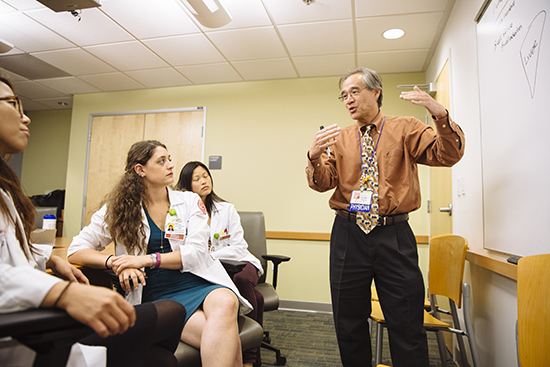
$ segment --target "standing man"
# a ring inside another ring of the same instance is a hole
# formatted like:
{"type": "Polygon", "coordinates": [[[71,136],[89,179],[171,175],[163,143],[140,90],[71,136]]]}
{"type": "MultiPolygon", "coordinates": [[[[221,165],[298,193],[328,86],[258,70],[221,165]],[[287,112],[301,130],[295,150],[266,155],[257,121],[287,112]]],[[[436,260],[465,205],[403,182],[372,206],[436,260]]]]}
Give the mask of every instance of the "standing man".
{"type": "Polygon", "coordinates": [[[426,93],[415,87],[413,91],[401,93],[400,98],[426,108],[431,115],[436,127],[435,131],[416,118],[387,116],[380,111],[382,103],[382,84],[378,72],[365,68],[359,68],[349,72],[340,79],[340,98],[356,123],[341,129],[336,124],[318,131],[308,154],[308,165],[306,169],[309,186],[316,191],[322,192],[336,188],[328,203],[336,213],[330,240],[330,274],[333,314],[343,367],[358,367],[371,366],[372,356],[368,321],[371,311],[371,283],[374,278],[388,330],[393,367],[429,366],[426,334],[423,325],[424,285],[421,272],[418,266],[418,257],[415,237],[408,223],[408,213],[420,208],[421,200],[417,164],[450,167],[459,161],[464,152],[464,135],[459,126],[451,120],[446,109],[426,93]]]}

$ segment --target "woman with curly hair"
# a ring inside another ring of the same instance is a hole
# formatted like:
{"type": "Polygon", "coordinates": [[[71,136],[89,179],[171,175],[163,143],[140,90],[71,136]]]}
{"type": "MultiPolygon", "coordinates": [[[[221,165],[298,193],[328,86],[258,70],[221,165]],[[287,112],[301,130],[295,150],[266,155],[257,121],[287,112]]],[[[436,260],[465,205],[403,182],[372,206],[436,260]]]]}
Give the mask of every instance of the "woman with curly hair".
{"type": "Polygon", "coordinates": [[[185,306],[188,315],[180,340],[200,349],[203,366],[227,367],[242,366],[242,360],[237,318],[239,311],[244,314],[250,310],[250,304],[241,296],[220,262],[209,255],[207,243],[209,234],[206,209],[199,196],[189,192],[172,191],[168,186],[174,183],[173,166],[165,146],[158,141],[149,140],[134,143],[128,153],[125,171],[120,181],[106,198],[105,203],[92,217],[91,223],[74,238],[68,251],[69,261],[94,268],[112,269],[118,277],[128,300],[133,304],[162,299],[171,299],[179,302],[185,306]],[[115,242],[115,256],[107,256],[101,252],[111,241],[115,242]]]}

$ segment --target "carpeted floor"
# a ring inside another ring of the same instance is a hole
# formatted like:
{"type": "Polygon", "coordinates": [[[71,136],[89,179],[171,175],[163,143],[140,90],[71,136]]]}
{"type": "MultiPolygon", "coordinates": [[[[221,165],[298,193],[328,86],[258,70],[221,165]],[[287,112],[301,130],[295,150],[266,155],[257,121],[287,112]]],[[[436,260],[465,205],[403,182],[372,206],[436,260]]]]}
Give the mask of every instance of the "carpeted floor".
{"type": "MultiPolygon", "coordinates": [[[[278,310],[264,313],[264,329],[269,331],[273,345],[280,348],[287,361],[285,366],[290,367],[342,367],[340,360],[332,317],[330,314],[302,312],[296,311],[278,310]]],[[[437,344],[434,334],[429,332],[428,337],[430,356],[430,367],[436,367],[441,366],[437,344]]],[[[264,367],[276,366],[275,353],[262,348],[262,362],[264,367]]],[[[391,362],[387,340],[387,331],[383,332],[385,338],[382,363],[391,366],[391,362]]],[[[451,367],[457,366],[450,358],[446,365],[451,367]]]]}

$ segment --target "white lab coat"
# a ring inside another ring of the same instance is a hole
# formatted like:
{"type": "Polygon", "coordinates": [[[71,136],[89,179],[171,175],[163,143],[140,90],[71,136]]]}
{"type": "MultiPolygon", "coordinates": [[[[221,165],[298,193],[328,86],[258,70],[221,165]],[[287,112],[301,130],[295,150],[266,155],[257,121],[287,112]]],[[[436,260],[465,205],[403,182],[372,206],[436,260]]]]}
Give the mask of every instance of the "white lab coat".
{"type": "MultiPolygon", "coordinates": [[[[212,283],[228,287],[237,295],[241,304],[240,313],[247,314],[252,310],[252,306],[239,292],[218,259],[214,259],[209,255],[207,243],[209,232],[206,211],[200,198],[197,194],[190,192],[173,191],[168,189],[169,197],[171,205],[170,209],[176,210],[177,218],[181,220],[185,226],[187,234],[183,240],[169,239],[172,250],[181,252],[182,267],[181,272],[190,272],[212,283]]],[[[106,211],[106,206],[104,206],[92,216],[91,223],[80,232],[73,240],[68,250],[68,255],[72,254],[81,249],[92,248],[101,251],[113,240],[107,231],[104,219],[106,211]]],[[[127,291],[126,298],[131,304],[136,305],[142,303],[142,285],[140,284],[138,290],[127,291]]],[[[142,222],[144,226],[146,236],[145,241],[149,242],[150,230],[144,209],[142,207],[142,222]]],[[[115,248],[116,255],[128,254],[126,248],[118,242],[115,248]]],[[[170,222],[170,217],[168,213],[166,223],[170,222]]],[[[139,255],[135,253],[130,255],[139,255]]]]}
{"type": "Polygon", "coordinates": [[[210,235],[210,239],[211,243],[210,252],[215,259],[226,260],[244,261],[252,263],[258,270],[259,278],[263,273],[263,269],[259,260],[249,252],[247,243],[244,238],[244,233],[238,213],[233,204],[226,202],[215,202],[215,209],[211,214],[210,235]]]}
{"type": "MultiPolygon", "coordinates": [[[[7,206],[10,214],[14,220],[15,224],[0,210],[0,313],[14,312],[34,308],[38,308],[47,294],[54,285],[62,280],[45,272],[46,263],[51,256],[52,246],[33,244],[36,253],[32,254],[25,238],[21,247],[16,235],[16,226],[24,233],[23,223],[9,194],[0,189],[0,195],[7,206]]],[[[83,346],[77,343],[73,348],[67,366],[86,366],[86,361],[101,361],[102,364],[93,363],[94,367],[105,365],[106,357],[106,347],[93,347],[83,346]]],[[[0,342],[0,358],[3,366],[19,366],[28,353],[33,353],[28,349],[15,346],[13,342],[3,338],[0,342]]]]}

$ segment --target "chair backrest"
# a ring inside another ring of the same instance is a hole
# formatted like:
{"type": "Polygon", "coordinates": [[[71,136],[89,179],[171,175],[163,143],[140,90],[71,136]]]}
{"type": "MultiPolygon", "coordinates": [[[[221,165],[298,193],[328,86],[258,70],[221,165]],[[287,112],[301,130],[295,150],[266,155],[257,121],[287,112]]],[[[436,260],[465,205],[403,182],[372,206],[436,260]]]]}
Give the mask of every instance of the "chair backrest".
{"type": "Polygon", "coordinates": [[[449,234],[435,235],[430,239],[429,252],[429,294],[441,295],[453,300],[459,308],[461,307],[462,291],[462,285],[466,254],[468,247],[468,243],[466,239],[460,236],[449,234]]]}
{"type": "Polygon", "coordinates": [[[264,283],[266,278],[267,268],[267,261],[261,257],[267,254],[266,235],[264,214],[261,212],[238,212],[244,232],[244,238],[248,244],[248,248],[251,253],[260,260],[265,274],[259,279],[259,283],[264,283]]]}
{"type": "Polygon", "coordinates": [[[519,260],[517,271],[518,328],[519,358],[522,367],[544,366],[549,364],[550,358],[550,254],[523,257],[519,260]]]}

